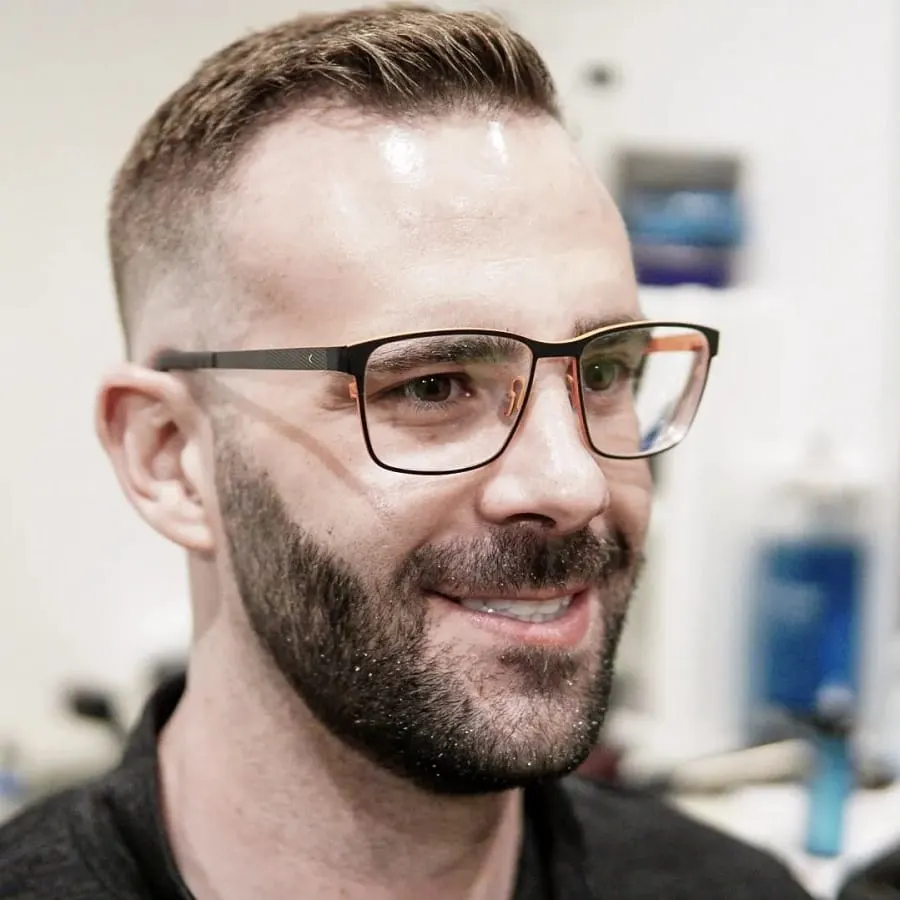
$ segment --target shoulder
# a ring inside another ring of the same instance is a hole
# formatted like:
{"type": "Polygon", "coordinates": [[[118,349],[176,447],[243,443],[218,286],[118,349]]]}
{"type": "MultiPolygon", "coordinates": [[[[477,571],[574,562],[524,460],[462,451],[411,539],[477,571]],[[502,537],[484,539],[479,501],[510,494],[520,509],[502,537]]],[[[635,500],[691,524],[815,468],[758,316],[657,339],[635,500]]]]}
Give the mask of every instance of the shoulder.
{"type": "Polygon", "coordinates": [[[84,879],[84,864],[79,856],[71,830],[73,810],[78,806],[77,793],[67,792],[29,808],[0,827],[0,896],[17,900],[42,900],[65,895],[63,888],[67,881],[84,879]]]}
{"type": "Polygon", "coordinates": [[[809,900],[809,896],[794,879],[783,864],[770,855],[689,818],[656,798],[641,793],[608,786],[572,776],[562,782],[570,801],[584,839],[589,867],[596,869],[597,884],[614,882],[624,896],[651,899],[665,896],[668,900],[693,900],[701,895],[706,900],[749,900],[754,897],[769,900],[809,900]]]}
{"type": "Polygon", "coordinates": [[[134,896],[130,889],[133,883],[127,875],[127,855],[116,835],[113,819],[104,802],[105,783],[101,782],[59,794],[31,806],[0,826],[0,896],[5,900],[96,900],[126,899],[134,896]]]}

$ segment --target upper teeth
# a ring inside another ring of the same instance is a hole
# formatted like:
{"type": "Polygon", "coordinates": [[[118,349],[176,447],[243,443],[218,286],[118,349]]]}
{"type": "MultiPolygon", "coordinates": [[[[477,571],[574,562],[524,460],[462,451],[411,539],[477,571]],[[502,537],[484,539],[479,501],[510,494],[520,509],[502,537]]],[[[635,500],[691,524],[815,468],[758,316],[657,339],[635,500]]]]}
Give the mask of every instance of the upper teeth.
{"type": "Polygon", "coordinates": [[[535,600],[517,600],[495,599],[469,598],[460,600],[461,605],[470,610],[481,612],[492,613],[529,622],[542,622],[551,620],[561,615],[572,602],[572,594],[561,597],[543,601],[535,600]]]}

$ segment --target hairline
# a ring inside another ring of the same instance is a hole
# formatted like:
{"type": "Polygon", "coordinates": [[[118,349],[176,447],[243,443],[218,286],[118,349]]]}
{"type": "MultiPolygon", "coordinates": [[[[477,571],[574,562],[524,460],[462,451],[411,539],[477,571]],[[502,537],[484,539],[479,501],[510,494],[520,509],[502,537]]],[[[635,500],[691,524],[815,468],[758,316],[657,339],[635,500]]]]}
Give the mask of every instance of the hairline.
{"type": "MultiPolygon", "coordinates": [[[[227,166],[212,178],[180,179],[180,188],[192,197],[185,210],[188,214],[183,223],[185,237],[175,254],[154,251],[136,267],[162,273],[149,276],[145,285],[137,289],[142,296],[127,330],[129,355],[138,360],[146,360],[162,348],[160,340],[141,342],[142,320],[148,315],[159,322],[159,301],[167,306],[167,316],[173,314],[172,305],[182,307],[174,317],[181,322],[182,340],[191,342],[191,349],[210,350],[223,339],[210,336],[207,324],[211,319],[225,320],[237,326],[238,315],[221,315],[223,304],[233,313],[243,298],[229,290],[238,282],[229,271],[226,224],[240,215],[237,201],[261,144],[273,131],[307,117],[336,132],[396,124],[413,129],[469,117],[486,121],[553,121],[564,127],[563,118],[546,110],[501,103],[472,103],[401,114],[386,110],[368,108],[361,104],[334,99],[329,101],[306,100],[280,110],[254,129],[227,166]],[[211,288],[218,288],[202,303],[195,303],[211,288]]],[[[226,341],[237,336],[242,328],[223,329],[226,341]]]]}

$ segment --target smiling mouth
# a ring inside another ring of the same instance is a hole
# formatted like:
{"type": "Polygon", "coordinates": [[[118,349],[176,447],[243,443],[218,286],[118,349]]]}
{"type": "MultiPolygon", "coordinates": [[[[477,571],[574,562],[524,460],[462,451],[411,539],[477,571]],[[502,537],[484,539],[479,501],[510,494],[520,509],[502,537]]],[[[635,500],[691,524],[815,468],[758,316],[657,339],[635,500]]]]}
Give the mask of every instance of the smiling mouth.
{"type": "Polygon", "coordinates": [[[487,598],[471,597],[459,598],[443,595],[447,599],[470,611],[528,623],[540,624],[554,621],[563,617],[573,602],[577,592],[545,599],[487,598]]]}
{"type": "Polygon", "coordinates": [[[573,601],[575,595],[568,595],[546,601],[527,600],[513,600],[469,598],[457,601],[465,608],[475,612],[490,614],[513,619],[519,621],[539,624],[553,621],[563,616],[573,601]]]}

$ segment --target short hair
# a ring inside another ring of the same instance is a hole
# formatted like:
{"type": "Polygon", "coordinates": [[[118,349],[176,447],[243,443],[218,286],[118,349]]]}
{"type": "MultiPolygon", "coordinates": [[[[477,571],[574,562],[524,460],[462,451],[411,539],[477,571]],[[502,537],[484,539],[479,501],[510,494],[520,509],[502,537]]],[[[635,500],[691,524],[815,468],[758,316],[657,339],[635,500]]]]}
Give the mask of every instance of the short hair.
{"type": "Polygon", "coordinates": [[[140,132],[115,179],[108,223],[109,250],[120,318],[129,348],[135,320],[148,295],[172,279],[172,273],[196,263],[199,220],[260,131],[299,109],[335,106],[377,116],[407,118],[448,114],[458,111],[560,116],[553,79],[535,47],[500,19],[484,12],[448,12],[422,5],[392,5],[357,9],[337,14],[304,15],[243,37],[205,60],[185,84],[162,103],[140,132]]]}

